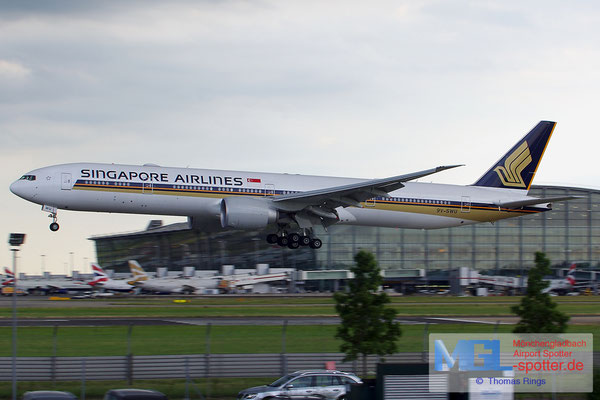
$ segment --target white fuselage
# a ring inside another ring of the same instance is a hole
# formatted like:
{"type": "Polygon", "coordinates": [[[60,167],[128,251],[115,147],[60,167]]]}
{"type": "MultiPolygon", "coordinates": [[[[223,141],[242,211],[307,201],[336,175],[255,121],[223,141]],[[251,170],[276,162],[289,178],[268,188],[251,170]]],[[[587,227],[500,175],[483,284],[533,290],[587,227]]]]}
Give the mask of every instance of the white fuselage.
{"type": "Polygon", "coordinates": [[[167,293],[182,293],[186,292],[193,293],[199,293],[204,289],[213,289],[218,287],[220,280],[210,278],[206,279],[198,278],[151,278],[135,282],[135,285],[147,291],[167,293]]]}
{"type": "Polygon", "coordinates": [[[126,282],[128,281],[124,279],[109,279],[97,283],[96,286],[102,289],[112,291],[128,292],[136,288],[132,285],[126,282]]]}
{"type": "MultiPolygon", "coordinates": [[[[274,196],[340,186],[367,180],[362,179],[234,171],[160,167],[152,165],[139,166],[110,164],[75,163],[46,167],[32,171],[11,185],[11,192],[32,202],[53,208],[80,211],[166,215],[197,217],[207,220],[219,221],[220,203],[223,198],[231,196],[268,199],[274,196]]],[[[441,228],[501,219],[548,210],[546,205],[506,209],[493,204],[528,198],[525,191],[484,187],[410,182],[406,182],[403,188],[389,193],[390,197],[377,197],[362,203],[362,207],[340,207],[336,209],[339,219],[336,223],[400,228],[441,228]]]]}

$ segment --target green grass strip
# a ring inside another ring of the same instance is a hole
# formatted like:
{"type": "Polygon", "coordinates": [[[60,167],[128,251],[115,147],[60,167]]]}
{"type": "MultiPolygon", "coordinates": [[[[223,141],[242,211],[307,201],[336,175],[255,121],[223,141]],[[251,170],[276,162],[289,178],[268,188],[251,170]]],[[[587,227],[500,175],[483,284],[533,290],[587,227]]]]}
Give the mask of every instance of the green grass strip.
{"type": "MultiPolygon", "coordinates": [[[[18,356],[51,356],[56,342],[56,356],[85,356],[126,355],[128,346],[127,335],[128,327],[124,326],[112,327],[58,327],[56,338],[53,338],[53,327],[23,327],[18,329],[18,356]]],[[[131,350],[134,355],[198,354],[205,354],[207,347],[207,326],[161,325],[159,326],[133,326],[131,338],[131,350]]],[[[210,353],[278,353],[282,351],[282,326],[212,326],[210,333],[210,353]]],[[[340,342],[334,338],[337,326],[323,325],[299,326],[291,325],[287,327],[285,351],[289,353],[306,353],[339,352],[340,342]]],[[[423,351],[423,345],[425,325],[402,325],[403,334],[398,343],[400,352],[423,351]]],[[[485,333],[494,332],[495,325],[453,324],[429,324],[427,328],[429,333],[485,333]]],[[[0,328],[0,356],[11,356],[11,339],[10,328],[0,328]]],[[[568,333],[587,333],[600,334],[600,326],[575,325],[569,327],[568,333]]],[[[498,333],[510,333],[513,325],[498,325],[498,333]]],[[[595,351],[600,350],[600,344],[597,340],[594,346],[595,351]]]]}

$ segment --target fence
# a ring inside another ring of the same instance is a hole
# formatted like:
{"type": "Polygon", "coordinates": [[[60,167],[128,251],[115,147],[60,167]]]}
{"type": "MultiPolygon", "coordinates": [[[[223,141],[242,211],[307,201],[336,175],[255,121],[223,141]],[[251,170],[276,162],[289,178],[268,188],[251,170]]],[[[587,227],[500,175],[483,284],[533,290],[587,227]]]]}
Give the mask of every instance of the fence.
{"type": "MultiPolygon", "coordinates": [[[[343,362],[343,353],[304,353],[272,354],[209,354],[187,355],[85,357],[17,357],[17,376],[19,381],[111,380],[162,379],[232,377],[276,377],[292,371],[307,369],[324,369],[326,362],[334,362],[337,369],[352,372],[359,372],[360,365],[356,362],[343,362]]],[[[400,353],[385,358],[385,362],[397,364],[419,363],[427,359],[427,354],[420,352],[400,353]]],[[[0,357],[0,381],[10,381],[12,376],[12,357],[0,357]]],[[[369,356],[367,361],[368,370],[375,371],[377,363],[382,360],[376,356],[369,356]]],[[[595,365],[600,365],[600,352],[595,352],[595,365]]]]}
{"type": "MultiPolygon", "coordinates": [[[[188,378],[237,377],[276,377],[292,371],[307,369],[324,369],[326,362],[334,362],[337,369],[357,372],[360,367],[357,362],[343,362],[343,353],[306,353],[274,354],[233,354],[138,356],[74,357],[17,357],[17,377],[19,381],[104,380],[167,379],[188,378]]],[[[387,363],[409,363],[422,362],[424,353],[402,353],[384,358],[387,363]]],[[[10,381],[12,376],[12,357],[0,357],[0,381],[10,381]]],[[[379,357],[369,355],[367,363],[369,370],[374,371],[377,363],[381,361],[379,357]]]]}

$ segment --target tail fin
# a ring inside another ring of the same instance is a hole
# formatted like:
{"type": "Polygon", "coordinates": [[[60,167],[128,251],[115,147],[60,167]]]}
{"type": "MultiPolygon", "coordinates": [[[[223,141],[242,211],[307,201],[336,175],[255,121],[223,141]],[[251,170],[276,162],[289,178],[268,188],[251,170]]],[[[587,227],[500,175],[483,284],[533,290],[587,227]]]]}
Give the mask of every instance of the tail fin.
{"type": "Polygon", "coordinates": [[[576,282],[575,275],[576,264],[574,263],[570,266],[566,279],[571,286],[574,286],[576,282]]]}
{"type": "Polygon", "coordinates": [[[108,275],[106,273],[99,265],[92,263],[92,269],[95,277],[107,277],[108,275]]]}
{"type": "Polygon", "coordinates": [[[6,274],[6,279],[3,280],[1,284],[2,286],[6,286],[13,285],[15,281],[14,274],[13,272],[6,267],[4,269],[5,276],[6,274]]]}
{"type": "Polygon", "coordinates": [[[132,281],[136,282],[137,281],[146,281],[148,278],[148,276],[144,270],[139,263],[135,260],[130,260],[128,261],[129,267],[133,277],[132,281]]]}
{"type": "Polygon", "coordinates": [[[92,264],[92,269],[94,273],[94,278],[92,281],[88,282],[89,285],[94,286],[100,283],[107,282],[109,278],[105,271],[98,265],[93,263],[92,264]]]}
{"type": "Polygon", "coordinates": [[[538,167],[556,124],[555,122],[547,121],[541,121],[521,140],[512,148],[479,179],[473,186],[480,186],[500,188],[529,190],[538,167]]]}

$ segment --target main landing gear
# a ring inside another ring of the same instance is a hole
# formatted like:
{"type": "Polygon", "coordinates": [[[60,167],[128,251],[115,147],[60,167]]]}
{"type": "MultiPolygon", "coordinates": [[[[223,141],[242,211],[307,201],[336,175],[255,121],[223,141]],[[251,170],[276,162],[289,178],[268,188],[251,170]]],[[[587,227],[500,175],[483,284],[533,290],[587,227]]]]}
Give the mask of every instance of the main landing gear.
{"type": "Polygon", "coordinates": [[[285,231],[282,231],[277,234],[269,234],[266,239],[269,244],[277,244],[282,247],[287,247],[291,249],[297,249],[302,246],[309,246],[314,249],[319,249],[322,245],[322,241],[317,238],[312,238],[308,235],[305,234],[301,235],[297,233],[293,233],[289,234],[285,231]]]}

